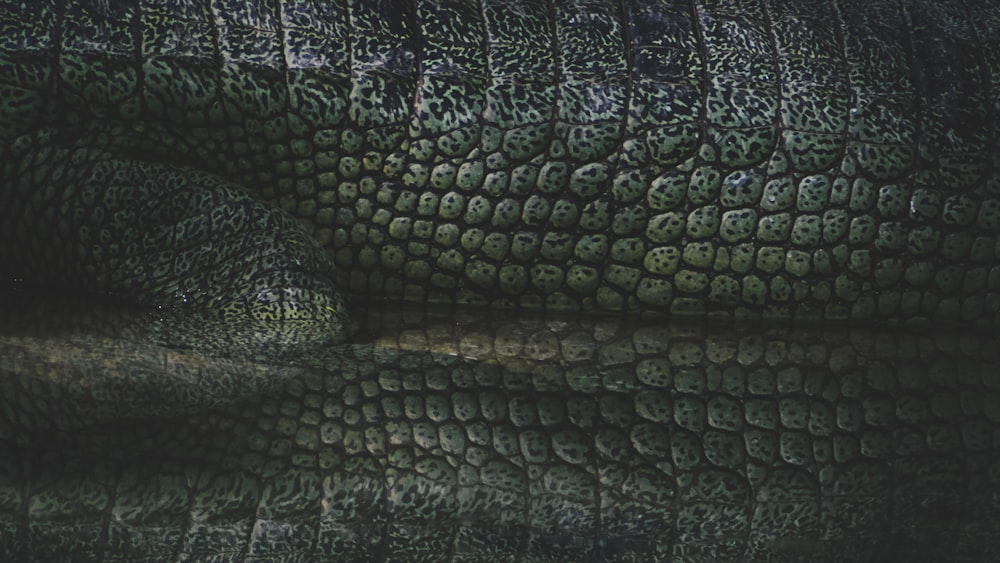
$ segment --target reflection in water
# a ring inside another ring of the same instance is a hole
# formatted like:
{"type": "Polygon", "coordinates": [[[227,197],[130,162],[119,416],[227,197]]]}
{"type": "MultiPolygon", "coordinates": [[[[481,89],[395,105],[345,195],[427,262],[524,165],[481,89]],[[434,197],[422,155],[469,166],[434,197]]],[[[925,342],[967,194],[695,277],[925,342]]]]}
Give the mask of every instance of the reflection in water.
{"type": "Polygon", "coordinates": [[[1000,557],[1000,366],[995,337],[970,334],[927,335],[852,329],[735,328],[593,318],[485,317],[482,311],[371,313],[353,340],[265,363],[231,346],[221,358],[151,344],[150,315],[100,307],[89,311],[49,310],[20,296],[0,335],[0,559],[107,558],[337,560],[648,560],[675,557],[685,560],[988,560],[1000,557]]]}

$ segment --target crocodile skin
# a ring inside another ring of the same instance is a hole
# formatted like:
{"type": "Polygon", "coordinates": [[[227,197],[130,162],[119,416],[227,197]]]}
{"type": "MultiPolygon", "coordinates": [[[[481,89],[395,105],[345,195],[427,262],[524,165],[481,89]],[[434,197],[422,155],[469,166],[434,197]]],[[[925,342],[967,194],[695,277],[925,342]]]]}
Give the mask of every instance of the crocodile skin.
{"type": "Polygon", "coordinates": [[[0,271],[17,289],[0,319],[0,557],[13,560],[511,560],[762,560],[979,561],[1000,559],[996,336],[959,332],[934,336],[837,327],[838,321],[995,329],[1000,309],[1000,167],[996,167],[1000,87],[1000,9],[987,1],[325,2],[307,1],[0,0],[0,271]],[[12,313],[35,285],[127,299],[141,312],[104,331],[104,309],[63,324],[64,305],[12,313]],[[489,321],[459,309],[447,321],[392,315],[389,300],[589,313],[572,319],[489,321]],[[813,321],[812,331],[669,326],[662,317],[813,321]],[[594,313],[638,313],[656,319],[637,325],[594,313]],[[340,292],[370,299],[349,310],[340,292]],[[352,313],[362,331],[347,340],[352,313]]]}
{"type": "MultiPolygon", "coordinates": [[[[198,298],[217,299],[206,265],[231,264],[249,248],[279,244],[267,239],[199,246],[242,218],[256,235],[263,229],[217,202],[193,200],[206,214],[191,218],[192,196],[170,199],[178,185],[207,183],[245,189],[298,219],[337,265],[337,285],[349,293],[403,300],[556,309],[654,312],[728,318],[881,319],[992,326],[1000,307],[997,261],[1000,201],[996,159],[1000,63],[1000,11],[993,2],[870,1],[404,2],[219,1],[178,3],[71,0],[64,2],[0,3],[4,40],[0,47],[0,199],[0,261],[27,283],[53,281],[165,304],[198,298]],[[120,207],[132,196],[166,210],[152,219],[107,213],[89,219],[66,210],[91,208],[101,194],[120,207]],[[196,234],[173,239],[163,234],[173,220],[196,234]],[[215,175],[206,181],[189,167],[215,175]],[[150,277],[161,285],[149,296],[150,277]]],[[[274,316],[327,295],[309,275],[328,268],[282,247],[278,274],[263,273],[273,297],[285,286],[303,294],[271,309],[274,316]]],[[[253,280],[262,274],[251,264],[231,266],[253,280]]]]}
{"type": "Polygon", "coordinates": [[[17,359],[0,373],[0,556],[8,560],[333,561],[988,561],[1000,556],[1000,453],[1000,359],[995,339],[959,334],[937,336],[881,333],[856,328],[819,331],[628,323],[617,319],[482,318],[481,311],[458,312],[439,317],[405,312],[371,314],[356,342],[315,351],[301,366],[247,366],[242,360],[216,360],[123,337],[119,330],[96,336],[94,316],[75,330],[25,331],[23,327],[0,329],[0,357],[17,359]],[[137,415],[151,399],[144,381],[176,380],[154,399],[176,411],[137,415]],[[134,365],[141,383],[119,389],[122,365],[134,365]],[[194,390],[200,402],[183,411],[194,390]]]}

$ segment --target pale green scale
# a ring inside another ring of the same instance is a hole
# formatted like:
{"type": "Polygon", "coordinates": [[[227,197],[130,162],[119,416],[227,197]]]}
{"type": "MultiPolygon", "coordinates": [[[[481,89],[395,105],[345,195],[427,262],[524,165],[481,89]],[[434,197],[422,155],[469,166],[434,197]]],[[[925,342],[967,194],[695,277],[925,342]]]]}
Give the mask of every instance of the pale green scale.
{"type": "Polygon", "coordinates": [[[758,171],[752,170],[746,171],[741,170],[731,173],[723,179],[719,201],[725,207],[738,207],[755,204],[760,201],[763,188],[763,175],[758,171]]]}
{"type": "Polygon", "coordinates": [[[738,304],[740,296],[740,285],[738,281],[731,277],[723,275],[717,275],[712,278],[708,298],[710,301],[727,306],[734,306],[738,304]]]}
{"type": "Polygon", "coordinates": [[[641,238],[631,237],[629,238],[617,238],[612,242],[611,253],[612,260],[624,263],[637,263],[642,260],[645,254],[645,243],[641,238]]]}
{"type": "Polygon", "coordinates": [[[574,256],[581,261],[594,264],[602,264],[606,262],[608,256],[610,243],[607,235],[600,234],[594,235],[586,235],[580,238],[574,249],[574,256]]]}
{"type": "MultiPolygon", "coordinates": [[[[753,266],[754,260],[754,245],[747,243],[733,246],[729,251],[729,260],[728,265],[734,272],[743,273],[749,272],[753,266]]],[[[725,250],[720,248],[720,254],[725,250]]]]}
{"type": "Polygon", "coordinates": [[[593,267],[580,264],[573,264],[568,268],[566,276],[566,282],[568,287],[578,292],[588,294],[594,292],[600,282],[600,277],[597,270],[593,267]]]}
{"type": "MultiPolygon", "coordinates": [[[[699,166],[690,175],[690,179],[686,196],[691,203],[698,205],[702,205],[716,202],[718,200],[723,180],[722,175],[716,167],[712,166],[699,166]]],[[[742,178],[742,173],[738,173],[742,178]]]]}
{"type": "Polygon", "coordinates": [[[572,201],[564,199],[559,199],[553,203],[549,219],[549,224],[556,229],[567,229],[577,225],[579,221],[579,213],[577,205],[572,201]]]}
{"type": "Polygon", "coordinates": [[[463,249],[473,252],[480,249],[486,237],[487,233],[481,229],[475,228],[467,229],[461,234],[460,242],[463,249]]]}
{"type": "Polygon", "coordinates": [[[878,197],[876,186],[871,181],[861,178],[855,180],[851,188],[850,207],[853,211],[866,211],[872,209],[876,204],[878,197]]]}
{"type": "Polygon", "coordinates": [[[676,165],[694,152],[699,134],[699,128],[692,124],[684,124],[668,127],[662,127],[648,131],[645,136],[645,142],[649,157],[653,162],[666,166],[676,165]]]}
{"type": "Polygon", "coordinates": [[[709,285],[710,281],[708,275],[702,272],[690,270],[680,269],[674,277],[674,287],[679,291],[685,293],[696,293],[701,291],[709,285]]]}
{"type": "Polygon", "coordinates": [[[530,231],[518,233],[512,237],[511,246],[511,255],[514,259],[519,260],[528,261],[534,259],[538,254],[541,244],[541,240],[537,232],[530,231]]]}
{"type": "Polygon", "coordinates": [[[484,223],[492,216],[493,211],[491,201],[485,197],[477,195],[470,198],[463,219],[464,222],[469,225],[476,225],[484,223]]]}
{"type": "Polygon", "coordinates": [[[760,270],[767,273],[775,273],[783,268],[785,256],[785,251],[782,247],[765,246],[760,248],[757,254],[756,266],[760,270]]]}
{"type": "Polygon", "coordinates": [[[624,290],[630,294],[634,292],[642,273],[640,269],[618,265],[619,264],[611,264],[606,267],[604,278],[607,282],[624,290]]]}
{"type": "Polygon", "coordinates": [[[787,240],[791,232],[792,224],[792,216],[789,212],[762,216],[758,223],[756,235],[759,240],[767,242],[778,242],[787,240]]]}
{"type": "Polygon", "coordinates": [[[875,244],[876,249],[894,251],[903,250],[906,244],[909,228],[907,224],[902,221],[893,221],[880,223],[875,244]]]}
{"type": "Polygon", "coordinates": [[[725,241],[729,243],[735,243],[749,238],[754,232],[757,221],[757,212],[753,209],[738,209],[726,211],[722,214],[719,232],[720,237],[725,241]]]}
{"type": "Polygon", "coordinates": [[[894,218],[903,216],[909,209],[908,195],[901,186],[890,184],[880,188],[878,192],[877,209],[882,216],[888,218],[894,218]]]}
{"type": "Polygon", "coordinates": [[[510,181],[510,174],[502,170],[491,172],[485,176],[482,186],[481,191],[485,194],[497,197],[504,195],[511,186],[510,181]]]}
{"type": "Polygon", "coordinates": [[[914,256],[922,256],[934,254],[938,251],[941,237],[941,233],[939,228],[928,225],[926,226],[918,227],[911,230],[908,236],[906,246],[907,250],[914,256]]]}
{"type": "Polygon", "coordinates": [[[646,270],[651,273],[661,275],[667,275],[675,273],[678,270],[681,253],[676,247],[669,246],[667,247],[655,247],[645,254],[643,265],[646,270]]]}
{"type": "Polygon", "coordinates": [[[639,301],[644,304],[652,306],[664,306],[671,303],[673,296],[673,288],[669,281],[660,279],[644,277],[639,284],[636,295],[639,301]]]}
{"type": "Polygon", "coordinates": [[[646,197],[646,202],[651,210],[667,210],[672,209],[684,201],[687,195],[688,180],[687,175],[680,172],[671,170],[654,179],[649,185],[646,197]]]}
{"type": "Polygon", "coordinates": [[[562,269],[553,265],[543,264],[536,264],[531,267],[530,274],[532,284],[538,289],[544,293],[551,293],[557,290],[563,284],[564,278],[564,273],[562,269]]]}
{"type": "Polygon", "coordinates": [[[592,163],[580,167],[571,174],[569,184],[570,190],[581,198],[592,198],[603,190],[603,186],[607,183],[610,168],[607,164],[601,163],[592,163]]]}
{"type": "MultiPolygon", "coordinates": [[[[698,457],[693,453],[680,454],[672,451],[670,437],[657,432],[654,426],[647,424],[640,423],[632,426],[629,436],[631,442],[642,455],[654,460],[674,458],[675,464],[682,469],[687,466],[685,459],[692,458],[691,465],[697,464],[698,457]]],[[[691,451],[696,451],[697,446],[693,445],[688,446],[691,451]]]]}
{"type": "MultiPolygon", "coordinates": [[[[580,228],[589,231],[606,231],[608,228],[612,219],[610,213],[611,204],[607,199],[602,198],[590,202],[583,207],[579,223],[580,228]]],[[[637,230],[642,225],[637,225],[637,230]]]]}
{"type": "Polygon", "coordinates": [[[816,215],[799,215],[795,220],[791,230],[790,241],[797,246],[806,247],[816,247],[821,243],[822,227],[822,221],[820,216],[816,215]]]}
{"type": "Polygon", "coordinates": [[[829,209],[823,214],[822,221],[823,235],[822,233],[823,242],[827,245],[831,245],[843,239],[846,235],[849,223],[849,217],[846,211],[841,209],[829,209]]]}
{"type": "Polygon", "coordinates": [[[647,226],[645,235],[648,240],[655,243],[669,243],[674,241],[680,237],[684,232],[686,228],[686,216],[678,212],[671,212],[650,217],[647,226]]]}
{"type": "MultiPolygon", "coordinates": [[[[648,212],[642,205],[630,205],[618,209],[611,221],[611,231],[618,237],[641,233],[647,223],[648,217],[648,212]]],[[[603,201],[598,204],[603,208],[598,208],[598,205],[585,207],[585,212],[589,212],[593,208],[596,214],[606,214],[611,205],[608,201],[603,201]]],[[[597,225],[604,221],[595,220],[593,221],[588,221],[586,228],[597,228],[597,225]]]]}
{"type": "Polygon", "coordinates": [[[502,229],[512,229],[517,225],[521,215],[521,205],[519,200],[512,198],[505,198],[496,205],[491,222],[491,226],[502,229]]]}
{"type": "Polygon", "coordinates": [[[503,264],[499,271],[499,287],[503,292],[513,295],[521,295],[528,283],[528,274],[526,268],[519,264],[503,264]]]}
{"type": "Polygon", "coordinates": [[[490,233],[484,237],[482,248],[484,255],[499,262],[503,260],[507,255],[510,249],[510,238],[507,234],[501,233],[490,233]]]}
{"type": "Polygon", "coordinates": [[[852,219],[848,235],[850,244],[857,247],[861,247],[869,245],[873,243],[876,237],[876,221],[869,215],[861,215],[852,219]]]}
{"type": "Polygon", "coordinates": [[[569,183],[569,171],[568,166],[564,161],[554,160],[543,165],[539,172],[537,179],[537,189],[543,193],[551,194],[560,193],[568,187],[569,183]]]}
{"type": "Polygon", "coordinates": [[[747,303],[754,304],[761,304],[765,302],[767,293],[767,287],[765,283],[759,276],[753,275],[747,275],[742,280],[742,300],[747,303]]]}
{"type": "Polygon", "coordinates": [[[867,249],[859,249],[851,252],[850,259],[848,266],[853,273],[866,277],[870,275],[871,271],[871,251],[867,249]]]}
{"type": "Polygon", "coordinates": [[[810,253],[795,249],[788,251],[786,255],[785,266],[786,271],[795,276],[800,277],[804,277],[812,270],[811,263],[812,262],[810,253]]]}
{"type": "Polygon", "coordinates": [[[689,265],[698,268],[710,268],[714,260],[716,249],[715,245],[711,242],[692,242],[684,246],[681,253],[683,261],[689,265]]]}

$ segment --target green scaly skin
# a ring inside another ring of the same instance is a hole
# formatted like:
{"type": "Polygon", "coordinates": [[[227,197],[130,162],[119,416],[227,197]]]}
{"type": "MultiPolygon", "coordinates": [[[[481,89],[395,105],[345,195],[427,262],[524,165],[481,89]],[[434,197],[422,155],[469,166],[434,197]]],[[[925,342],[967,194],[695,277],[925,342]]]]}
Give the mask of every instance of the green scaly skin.
{"type": "Polygon", "coordinates": [[[0,328],[0,357],[17,358],[14,368],[0,373],[3,413],[19,412],[15,420],[0,419],[0,556],[6,560],[165,561],[989,561],[1000,552],[1000,458],[994,444],[1000,428],[1000,366],[995,339],[956,334],[948,337],[834,329],[818,332],[631,324],[619,319],[484,318],[478,311],[434,317],[418,312],[374,313],[362,323],[365,338],[315,351],[298,367],[269,367],[238,360],[215,360],[122,337],[129,323],[95,336],[95,315],[87,314],[79,329],[38,330],[37,313],[64,307],[45,302],[24,310],[24,325],[0,328]]]}
{"type": "Polygon", "coordinates": [[[111,338],[36,335],[35,323],[15,324],[0,340],[0,552],[12,559],[590,560],[913,559],[989,560],[1000,553],[996,441],[1000,420],[995,345],[988,336],[949,341],[857,333],[813,339],[804,333],[676,334],[661,325],[627,328],[616,321],[467,327],[464,339],[420,320],[361,321],[387,342],[341,341],[348,325],[338,289],[372,298],[505,308],[685,315],[717,320],[876,321],[917,326],[957,324],[993,331],[1000,314],[1000,150],[1000,12],[988,2],[846,1],[489,3],[192,2],[174,6],[128,0],[0,1],[0,267],[24,285],[42,284],[121,297],[199,321],[139,320],[111,338]],[[201,347],[204,335],[220,335],[203,347],[233,358],[215,359],[160,348],[148,340],[201,347]],[[245,354],[280,360],[282,368],[252,363],[245,354]]]}
{"type": "MultiPolygon", "coordinates": [[[[894,321],[993,326],[1000,307],[997,263],[1000,222],[1000,167],[995,166],[1000,109],[1000,18],[992,2],[748,2],[739,7],[718,3],[418,3],[194,2],[170,10],[156,2],[78,0],[32,3],[4,2],[0,123],[4,219],[0,232],[0,261],[26,280],[55,280],[162,304],[212,291],[213,280],[203,280],[207,257],[227,255],[227,246],[190,250],[198,235],[171,242],[136,217],[131,224],[67,214],[96,204],[80,195],[120,186],[165,210],[153,225],[190,216],[190,197],[173,204],[169,194],[193,182],[188,166],[210,172],[297,218],[338,266],[338,286],[350,293],[420,302],[488,304],[507,307],[685,314],[703,317],[894,321]],[[137,175],[135,161],[152,160],[179,167],[137,175]],[[133,225],[144,238],[132,246],[108,244],[133,225]],[[169,283],[157,293],[144,287],[161,273],[169,283]],[[82,221],[97,240],[79,237],[82,221]]],[[[231,217],[191,219],[210,241],[231,217]]],[[[310,303],[316,281],[294,277],[273,282],[306,289],[299,302],[310,303]]],[[[260,275],[250,260],[246,276],[260,275]]]]}

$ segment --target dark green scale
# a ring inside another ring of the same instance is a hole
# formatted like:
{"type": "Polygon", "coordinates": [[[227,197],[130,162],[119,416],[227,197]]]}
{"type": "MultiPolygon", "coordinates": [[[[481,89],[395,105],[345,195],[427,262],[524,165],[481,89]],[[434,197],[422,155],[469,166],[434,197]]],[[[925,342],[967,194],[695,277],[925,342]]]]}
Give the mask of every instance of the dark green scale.
{"type": "MultiPolygon", "coordinates": [[[[737,8],[726,2],[476,2],[399,4],[230,1],[165,6],[155,2],[76,0],[65,3],[3,3],[0,90],[0,202],[7,219],[0,228],[0,259],[9,275],[166,305],[213,288],[246,285],[226,263],[245,253],[221,240],[196,258],[182,240],[162,241],[140,229],[145,245],[168,245],[144,251],[113,232],[113,209],[58,215],[52,207],[90,167],[145,170],[161,205],[169,205],[179,177],[202,178],[196,184],[235,186],[299,221],[287,234],[257,234],[260,246],[306,235],[326,249],[338,286],[350,294],[392,299],[538,308],[814,320],[890,320],[918,324],[949,322],[992,327],[1000,307],[997,267],[1000,206],[995,160],[998,118],[996,20],[986,3],[931,5],[920,2],[749,2],[737,8]],[[69,243],[94,239],[90,255],[69,260],[69,243]],[[219,270],[197,283],[184,276],[210,266],[219,270]],[[81,163],[62,156],[91,151],[81,163]],[[135,277],[125,290],[115,276],[135,277]]],[[[284,270],[291,292],[302,290],[303,309],[324,310],[309,281],[329,268],[302,246],[261,248],[261,255],[286,254],[286,264],[257,263],[284,270]]],[[[232,203],[218,201],[212,230],[241,220],[232,203]]],[[[90,177],[86,189],[113,192],[111,180],[90,177]]],[[[209,204],[192,198],[178,206],[209,204]]]]}

